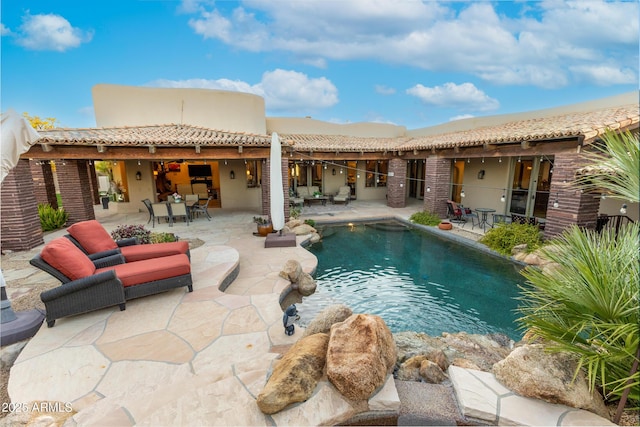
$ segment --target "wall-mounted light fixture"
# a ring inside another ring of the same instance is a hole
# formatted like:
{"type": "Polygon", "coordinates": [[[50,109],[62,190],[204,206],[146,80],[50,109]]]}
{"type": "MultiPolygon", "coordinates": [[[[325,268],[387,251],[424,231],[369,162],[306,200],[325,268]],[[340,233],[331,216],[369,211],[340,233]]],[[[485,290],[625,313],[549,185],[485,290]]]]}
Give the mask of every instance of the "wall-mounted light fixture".
{"type": "Polygon", "coordinates": [[[334,175],[336,175],[336,171],[334,167],[332,170],[332,175],[336,176],[334,175]]]}
{"type": "Polygon", "coordinates": [[[232,169],[230,172],[230,179],[233,179],[231,180],[235,179],[235,173],[232,169]]]}
{"type": "Polygon", "coordinates": [[[136,180],[140,181],[142,178],[141,172],[139,171],[137,171],[135,176],[136,178],[136,180]]]}

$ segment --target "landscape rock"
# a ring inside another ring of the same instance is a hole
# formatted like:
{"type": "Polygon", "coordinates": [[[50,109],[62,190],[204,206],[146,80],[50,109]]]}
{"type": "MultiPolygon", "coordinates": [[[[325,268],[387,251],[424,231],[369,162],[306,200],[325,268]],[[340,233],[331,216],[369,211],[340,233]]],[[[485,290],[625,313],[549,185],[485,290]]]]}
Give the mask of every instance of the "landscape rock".
{"type": "Polygon", "coordinates": [[[311,396],[323,374],[329,339],[329,335],[318,333],[301,339],[289,349],[275,367],[264,388],[257,398],[257,403],[261,411],[266,414],[273,414],[280,411],[290,404],[305,401],[311,396]]]}
{"type": "Polygon", "coordinates": [[[418,355],[410,358],[401,364],[399,368],[396,373],[396,379],[403,381],[421,381],[420,372],[420,367],[423,362],[428,360],[426,355],[418,355]]]}
{"type": "Polygon", "coordinates": [[[462,366],[451,362],[457,359],[466,359],[465,366],[475,366],[475,369],[490,372],[494,364],[508,355],[513,348],[514,342],[503,334],[482,335],[478,334],[469,334],[462,332],[453,334],[445,333],[438,337],[433,337],[423,333],[411,332],[403,332],[394,334],[398,355],[397,369],[405,361],[413,356],[424,355],[429,359],[439,365],[442,370],[446,371],[449,363],[462,366]],[[443,352],[440,356],[433,356],[437,352],[443,352]]]}
{"type": "Polygon", "coordinates": [[[316,315],[306,328],[303,337],[317,333],[329,333],[332,325],[336,323],[342,322],[353,314],[352,309],[343,304],[335,304],[325,308],[316,315]]]}
{"type": "Polygon", "coordinates": [[[481,371],[482,369],[477,365],[471,361],[467,359],[463,358],[456,358],[452,361],[451,365],[466,369],[478,370],[481,371]]]}
{"type": "Polygon", "coordinates": [[[320,241],[321,241],[321,237],[319,233],[315,232],[313,233],[312,233],[310,238],[309,241],[311,243],[316,243],[320,241]]]}
{"type": "Polygon", "coordinates": [[[426,382],[433,384],[438,384],[442,382],[448,378],[448,377],[437,364],[427,359],[421,363],[419,370],[420,377],[426,382]]]}
{"type": "Polygon", "coordinates": [[[291,230],[303,224],[304,222],[303,220],[297,219],[290,219],[286,224],[287,228],[288,226],[291,230]]]}
{"type": "Polygon", "coordinates": [[[288,260],[285,264],[279,275],[283,278],[288,280],[293,283],[298,283],[299,279],[303,272],[301,264],[296,260],[288,260]]]}
{"type": "Polygon", "coordinates": [[[343,322],[335,324],[331,327],[327,356],[326,372],[329,380],[346,398],[353,400],[367,400],[375,390],[383,385],[388,375],[392,372],[397,356],[393,335],[381,317],[368,314],[354,314],[343,322]]]}
{"type": "Polygon", "coordinates": [[[597,391],[589,392],[589,384],[582,370],[574,379],[577,363],[569,353],[547,353],[541,344],[527,344],[513,350],[509,356],[494,365],[493,370],[496,379],[508,388],[522,396],[544,400],[550,403],[561,404],[590,411],[604,418],[609,418],[609,414],[602,398],[597,391]]]}
{"type": "Polygon", "coordinates": [[[308,224],[303,223],[296,227],[292,228],[292,232],[296,234],[297,235],[304,235],[318,232],[316,230],[316,229],[308,224]]]}
{"type": "Polygon", "coordinates": [[[297,289],[299,293],[303,296],[307,296],[311,295],[315,292],[317,285],[315,280],[310,274],[306,273],[302,273],[299,278],[297,282],[297,289]]]}
{"type": "Polygon", "coordinates": [[[525,242],[524,244],[520,244],[513,247],[511,252],[513,257],[514,256],[515,256],[522,253],[526,253],[528,248],[528,246],[525,242]]]}

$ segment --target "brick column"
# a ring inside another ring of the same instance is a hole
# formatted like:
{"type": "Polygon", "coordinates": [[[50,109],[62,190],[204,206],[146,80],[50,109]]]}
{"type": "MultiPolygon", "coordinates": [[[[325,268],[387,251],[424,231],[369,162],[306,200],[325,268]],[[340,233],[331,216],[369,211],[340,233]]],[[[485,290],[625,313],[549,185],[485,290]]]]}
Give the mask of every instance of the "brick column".
{"type": "MultiPolygon", "coordinates": [[[[270,193],[271,195],[270,186],[271,179],[270,172],[270,160],[268,157],[263,165],[262,172],[262,209],[263,215],[270,215],[270,193]]],[[[290,214],[289,198],[288,177],[288,158],[281,158],[282,183],[284,198],[284,211],[285,221],[289,220],[290,214]]]]}
{"type": "Polygon", "coordinates": [[[48,161],[38,162],[40,161],[29,160],[31,173],[33,178],[34,192],[38,204],[50,204],[54,209],[58,209],[54,177],[51,165],[48,161]]]}
{"type": "Polygon", "coordinates": [[[86,164],[84,160],[66,160],[64,166],[61,162],[56,164],[56,169],[63,208],[69,215],[67,226],[71,225],[78,222],[95,219],[90,183],[86,164]]]}
{"type": "Polygon", "coordinates": [[[406,188],[405,188],[407,173],[407,165],[406,160],[399,158],[392,158],[389,162],[389,175],[387,181],[387,206],[394,208],[401,208],[406,206],[406,188]]]}
{"type": "Polygon", "coordinates": [[[1,234],[0,243],[2,250],[22,251],[31,249],[44,243],[37,207],[37,204],[29,160],[21,159],[18,164],[6,177],[2,183],[0,194],[1,201],[0,206],[0,230],[1,234]]]}
{"type": "Polygon", "coordinates": [[[452,160],[450,159],[431,156],[426,159],[425,168],[424,210],[438,214],[442,218],[446,218],[447,214],[447,202],[450,198],[452,160]]]}
{"type": "Polygon", "coordinates": [[[553,173],[550,189],[549,203],[547,208],[546,223],[544,233],[545,239],[561,234],[563,230],[574,224],[589,229],[595,229],[600,203],[600,198],[591,194],[582,193],[577,185],[573,185],[576,170],[583,166],[585,162],[575,152],[555,154],[554,158],[553,173]],[[558,203],[558,208],[552,207],[557,197],[558,203]]]}

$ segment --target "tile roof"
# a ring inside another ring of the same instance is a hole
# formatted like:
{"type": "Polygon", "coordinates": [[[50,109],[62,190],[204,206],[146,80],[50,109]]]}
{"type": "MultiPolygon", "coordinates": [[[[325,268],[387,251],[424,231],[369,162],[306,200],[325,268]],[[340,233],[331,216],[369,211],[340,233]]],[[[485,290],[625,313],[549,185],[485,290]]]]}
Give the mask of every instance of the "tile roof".
{"type": "MultiPolygon", "coordinates": [[[[638,103],[589,111],[570,113],[533,119],[519,120],[497,125],[476,128],[469,130],[423,136],[392,138],[358,137],[342,135],[298,134],[280,134],[283,145],[291,145],[298,151],[339,152],[367,152],[402,151],[479,146],[486,144],[501,144],[574,138],[583,138],[586,145],[608,130],[637,128],[640,120],[640,109],[638,103]]],[[[171,124],[150,126],[76,129],[55,129],[39,131],[42,138],[38,143],[61,145],[156,146],[248,146],[269,147],[271,142],[271,136],[221,131],[188,125],[171,124]]]]}
{"type": "Polygon", "coordinates": [[[221,131],[188,125],[169,124],[171,125],[162,125],[131,127],[93,128],[86,128],[72,129],[60,128],[38,131],[42,138],[37,143],[86,146],[91,145],[128,146],[146,146],[150,145],[165,146],[192,146],[196,145],[207,146],[250,146],[269,147],[271,142],[271,136],[221,131]]]}

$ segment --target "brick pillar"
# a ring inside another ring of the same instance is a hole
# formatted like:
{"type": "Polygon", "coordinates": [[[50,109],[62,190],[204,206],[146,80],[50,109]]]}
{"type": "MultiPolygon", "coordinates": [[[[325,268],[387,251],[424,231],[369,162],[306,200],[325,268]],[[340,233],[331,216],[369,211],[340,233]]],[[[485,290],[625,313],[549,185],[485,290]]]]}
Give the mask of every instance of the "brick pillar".
{"type": "Polygon", "coordinates": [[[405,188],[407,173],[407,165],[406,160],[399,158],[392,158],[389,162],[389,175],[387,181],[387,206],[394,208],[401,208],[406,206],[406,188],[405,188]]]}
{"type": "Polygon", "coordinates": [[[546,223],[544,233],[544,238],[550,238],[559,234],[565,229],[573,224],[589,229],[595,229],[601,199],[591,194],[582,193],[578,186],[574,185],[575,171],[586,163],[574,153],[567,153],[555,154],[554,158],[553,173],[550,189],[549,203],[547,208],[546,223]],[[557,198],[559,207],[554,209],[553,204],[557,198]]]}
{"type": "Polygon", "coordinates": [[[95,166],[93,162],[87,162],[87,167],[92,199],[93,204],[96,205],[101,204],[99,193],[99,185],[95,169],[95,166]]]}
{"type": "Polygon", "coordinates": [[[58,209],[58,205],[53,172],[51,168],[51,164],[47,161],[38,162],[30,159],[29,163],[31,172],[33,178],[34,192],[38,204],[50,204],[54,209],[58,209]]]}
{"type": "MultiPolygon", "coordinates": [[[[270,215],[270,184],[271,180],[270,173],[270,159],[268,158],[264,164],[263,162],[262,175],[262,209],[263,215],[270,215]]],[[[284,200],[284,211],[285,221],[289,219],[290,215],[288,179],[288,159],[283,157],[281,161],[282,181],[284,200]]]]}
{"type": "Polygon", "coordinates": [[[86,163],[84,160],[66,160],[64,164],[60,163],[56,163],[56,168],[63,208],[70,215],[66,226],[82,221],[95,219],[95,217],[89,180],[86,163]]]}
{"type": "Polygon", "coordinates": [[[6,177],[2,183],[0,194],[1,201],[0,206],[0,230],[1,234],[0,245],[2,250],[22,251],[31,249],[44,243],[37,207],[37,204],[29,160],[21,159],[16,166],[6,177]]]}
{"type": "Polygon", "coordinates": [[[424,210],[438,214],[442,219],[447,216],[447,202],[450,198],[452,160],[450,159],[431,156],[426,159],[425,168],[424,210]]]}

